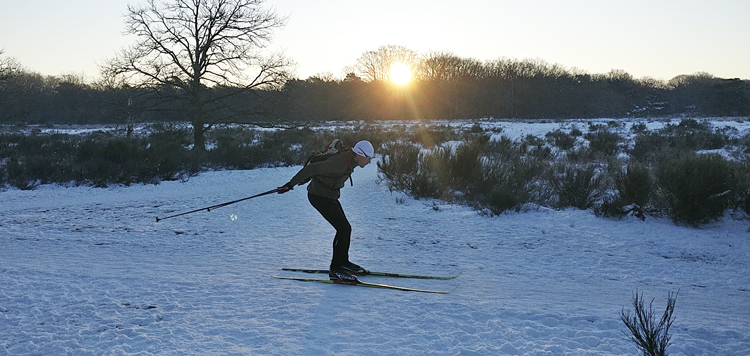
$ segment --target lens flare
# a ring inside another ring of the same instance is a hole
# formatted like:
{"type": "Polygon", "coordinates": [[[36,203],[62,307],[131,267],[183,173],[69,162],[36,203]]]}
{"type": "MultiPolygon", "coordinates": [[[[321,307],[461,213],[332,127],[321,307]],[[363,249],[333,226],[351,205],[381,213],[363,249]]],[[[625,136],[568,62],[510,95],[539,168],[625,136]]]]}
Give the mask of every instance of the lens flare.
{"type": "Polygon", "coordinates": [[[412,78],[412,74],[410,66],[404,63],[396,62],[391,65],[390,70],[389,76],[391,81],[395,84],[404,85],[410,82],[412,78]]]}

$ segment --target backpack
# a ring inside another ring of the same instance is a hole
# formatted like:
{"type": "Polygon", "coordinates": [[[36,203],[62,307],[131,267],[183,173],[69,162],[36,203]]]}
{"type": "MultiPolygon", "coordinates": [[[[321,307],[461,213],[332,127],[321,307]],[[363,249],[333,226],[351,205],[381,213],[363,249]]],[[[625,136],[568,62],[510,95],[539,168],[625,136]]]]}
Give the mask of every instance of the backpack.
{"type": "Polygon", "coordinates": [[[336,154],[352,149],[347,147],[340,139],[336,138],[328,141],[322,150],[309,157],[304,166],[306,166],[311,163],[314,163],[324,161],[336,154]]]}
{"type": "MultiPolygon", "coordinates": [[[[309,157],[303,166],[306,166],[311,163],[314,163],[324,161],[337,154],[342,152],[351,151],[351,149],[343,143],[344,142],[337,138],[328,141],[322,150],[309,157]]],[[[350,175],[349,179],[352,186],[353,186],[352,179],[350,175]]],[[[309,179],[301,183],[301,185],[309,181],[309,179]]],[[[350,166],[352,166],[352,162],[349,162],[350,166]]]]}

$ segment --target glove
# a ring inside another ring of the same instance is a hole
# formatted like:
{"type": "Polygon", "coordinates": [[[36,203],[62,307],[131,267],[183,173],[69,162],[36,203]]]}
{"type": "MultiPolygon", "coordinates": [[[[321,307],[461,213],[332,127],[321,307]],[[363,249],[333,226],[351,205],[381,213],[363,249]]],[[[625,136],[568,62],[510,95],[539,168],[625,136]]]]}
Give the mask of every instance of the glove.
{"type": "Polygon", "coordinates": [[[282,186],[277,188],[277,192],[278,194],[282,194],[294,189],[293,185],[289,183],[286,183],[286,184],[282,186]]]}

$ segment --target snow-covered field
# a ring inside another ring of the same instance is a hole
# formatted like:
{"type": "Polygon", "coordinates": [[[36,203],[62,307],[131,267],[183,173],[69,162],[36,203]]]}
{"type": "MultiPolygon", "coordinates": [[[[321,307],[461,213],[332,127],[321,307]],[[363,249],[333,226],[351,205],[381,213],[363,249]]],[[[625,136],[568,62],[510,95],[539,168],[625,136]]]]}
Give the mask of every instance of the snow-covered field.
{"type": "Polygon", "coordinates": [[[428,294],[280,280],[271,275],[291,275],[280,267],[327,268],[333,229],[308,205],[304,188],[282,195],[269,195],[211,211],[156,222],[155,218],[233,200],[272,189],[286,182],[300,167],[204,173],[185,182],[167,182],[157,185],[105,188],[43,186],[33,191],[8,190],[0,193],[0,355],[612,355],[635,355],[639,353],[627,336],[619,312],[631,310],[632,293],[641,291],[660,316],[669,292],[678,292],[670,355],[750,355],[750,222],[730,219],[698,229],[676,226],[669,220],[656,218],[612,220],[595,217],[591,211],[540,209],[488,218],[464,207],[410,199],[379,184],[374,163],[353,173],[354,186],[343,188],[341,201],[354,228],[350,259],[372,270],[439,275],[463,273],[458,279],[447,281],[368,278],[362,280],[420,288],[450,290],[448,295],[428,294]]]}

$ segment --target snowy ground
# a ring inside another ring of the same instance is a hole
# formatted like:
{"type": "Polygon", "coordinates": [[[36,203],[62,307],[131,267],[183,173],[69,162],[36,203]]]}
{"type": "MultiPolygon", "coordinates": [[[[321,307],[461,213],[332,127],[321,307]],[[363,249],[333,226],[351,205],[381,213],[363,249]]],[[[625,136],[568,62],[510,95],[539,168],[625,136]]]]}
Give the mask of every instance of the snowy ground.
{"type": "Polygon", "coordinates": [[[101,189],[43,186],[33,191],[8,190],[0,193],[0,355],[558,355],[638,355],[619,318],[621,310],[632,311],[631,293],[642,292],[661,315],[669,292],[678,292],[670,355],[750,355],[750,222],[728,219],[700,229],[675,226],[671,221],[652,218],[611,220],[596,217],[589,211],[544,209],[489,218],[464,207],[410,199],[379,186],[375,164],[354,172],[354,186],[343,188],[341,201],[353,226],[352,260],[373,270],[440,275],[463,273],[456,281],[432,281],[365,278],[370,281],[422,288],[452,290],[450,294],[440,295],[279,280],[270,275],[288,275],[280,267],[327,268],[333,230],[307,202],[304,188],[282,195],[269,195],[215,210],[156,222],[155,218],[236,199],[268,190],[285,183],[299,167],[204,173],[185,182],[101,189]]]}
{"type": "Polygon", "coordinates": [[[215,354],[340,355],[508,354],[513,355],[634,355],[637,349],[626,338],[619,316],[622,309],[630,310],[632,292],[641,291],[662,312],[668,291],[678,291],[671,355],[750,355],[750,234],[745,223],[728,219],[700,230],[674,226],[671,222],[657,219],[613,221],[595,217],[590,211],[538,211],[486,218],[464,207],[407,199],[402,204],[377,181],[376,168],[372,165],[354,172],[354,186],[344,188],[342,202],[354,227],[352,259],[372,269],[401,272],[445,274],[463,273],[454,281],[374,280],[407,286],[453,290],[448,296],[279,280],[271,278],[282,267],[327,267],[332,230],[307,203],[304,190],[259,198],[209,212],[203,212],[155,223],[155,217],[240,198],[284,183],[297,168],[205,173],[188,181],[108,189],[43,187],[34,191],[9,190],[0,194],[0,354],[79,355],[215,354]]]}

